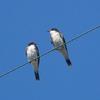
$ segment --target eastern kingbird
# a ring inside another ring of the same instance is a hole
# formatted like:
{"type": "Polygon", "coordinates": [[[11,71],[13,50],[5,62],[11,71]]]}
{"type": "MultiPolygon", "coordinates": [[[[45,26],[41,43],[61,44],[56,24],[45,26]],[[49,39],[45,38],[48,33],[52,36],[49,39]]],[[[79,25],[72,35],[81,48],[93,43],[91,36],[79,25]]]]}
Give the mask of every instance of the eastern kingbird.
{"type": "Polygon", "coordinates": [[[68,50],[67,50],[66,42],[62,33],[57,28],[52,28],[52,29],[50,29],[48,32],[50,32],[51,42],[55,48],[57,48],[57,50],[63,55],[68,65],[68,66],[72,65],[72,64],[69,58],[69,55],[68,55],[68,50]],[[57,47],[58,47],[58,48],[57,47]]]}
{"type": "Polygon", "coordinates": [[[35,79],[37,80],[41,79],[39,77],[39,71],[38,73],[40,59],[39,56],[39,51],[37,46],[34,42],[30,42],[26,48],[26,51],[25,52],[28,60],[33,66],[34,67],[35,79]]]}

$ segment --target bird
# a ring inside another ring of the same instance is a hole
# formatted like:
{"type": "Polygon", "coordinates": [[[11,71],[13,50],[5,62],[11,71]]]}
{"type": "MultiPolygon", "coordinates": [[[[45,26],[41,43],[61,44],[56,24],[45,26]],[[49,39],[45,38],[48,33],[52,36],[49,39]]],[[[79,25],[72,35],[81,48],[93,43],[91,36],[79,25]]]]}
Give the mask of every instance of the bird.
{"type": "Polygon", "coordinates": [[[29,63],[31,63],[34,69],[35,78],[36,80],[40,80],[39,73],[39,65],[40,61],[39,54],[39,50],[36,44],[37,43],[32,42],[28,43],[28,44],[25,50],[25,53],[27,57],[29,63]]]}
{"type": "Polygon", "coordinates": [[[56,28],[50,28],[52,29],[48,30],[49,34],[50,32],[51,44],[53,44],[53,45],[56,49],[57,50],[64,56],[65,60],[68,65],[69,66],[73,65],[72,64],[70,59],[68,53],[66,42],[64,37],[62,33],[56,28]]]}

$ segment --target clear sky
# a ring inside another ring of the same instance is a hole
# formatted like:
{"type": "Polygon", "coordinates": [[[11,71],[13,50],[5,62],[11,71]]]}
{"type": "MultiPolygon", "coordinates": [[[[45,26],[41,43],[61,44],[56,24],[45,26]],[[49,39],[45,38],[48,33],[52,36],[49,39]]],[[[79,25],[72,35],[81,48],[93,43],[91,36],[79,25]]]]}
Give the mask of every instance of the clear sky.
{"type": "MultiPolygon", "coordinates": [[[[46,31],[52,27],[56,27],[63,32],[66,40],[69,40],[78,34],[87,30],[100,24],[100,0],[0,0],[0,73],[5,72],[21,64],[27,62],[24,50],[27,45],[31,40],[37,43],[41,54],[54,47],[50,44],[50,34],[46,31]]],[[[69,54],[72,62],[72,69],[68,69],[68,67],[64,59],[61,54],[55,51],[42,58],[41,58],[39,70],[41,81],[34,81],[34,74],[32,66],[29,64],[22,68],[17,70],[14,72],[4,77],[0,78],[0,100],[100,100],[100,28],[99,30],[94,31],[82,38],[68,45],[69,54]]]]}

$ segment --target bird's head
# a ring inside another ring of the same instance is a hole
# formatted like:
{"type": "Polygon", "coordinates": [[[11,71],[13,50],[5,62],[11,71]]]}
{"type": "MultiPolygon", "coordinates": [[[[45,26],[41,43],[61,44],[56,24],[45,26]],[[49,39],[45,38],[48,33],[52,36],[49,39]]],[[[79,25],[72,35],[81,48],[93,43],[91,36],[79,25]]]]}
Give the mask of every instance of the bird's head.
{"type": "Polygon", "coordinates": [[[52,28],[49,30],[47,31],[51,33],[52,32],[58,32],[60,31],[56,28],[52,28]]]}
{"type": "Polygon", "coordinates": [[[32,45],[36,45],[35,44],[34,42],[30,42],[29,44],[28,42],[28,46],[32,45]]]}

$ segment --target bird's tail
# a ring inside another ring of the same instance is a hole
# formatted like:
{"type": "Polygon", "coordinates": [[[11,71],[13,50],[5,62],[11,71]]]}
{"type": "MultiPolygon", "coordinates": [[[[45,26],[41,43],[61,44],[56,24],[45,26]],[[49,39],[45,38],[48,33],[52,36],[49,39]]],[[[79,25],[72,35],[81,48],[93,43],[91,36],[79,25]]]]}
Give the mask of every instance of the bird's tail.
{"type": "Polygon", "coordinates": [[[70,60],[71,59],[66,59],[66,61],[69,67],[70,66],[72,65],[72,64],[70,60]]]}
{"type": "Polygon", "coordinates": [[[39,73],[38,72],[34,72],[35,74],[35,78],[36,80],[40,80],[39,75],[39,73]]]}

